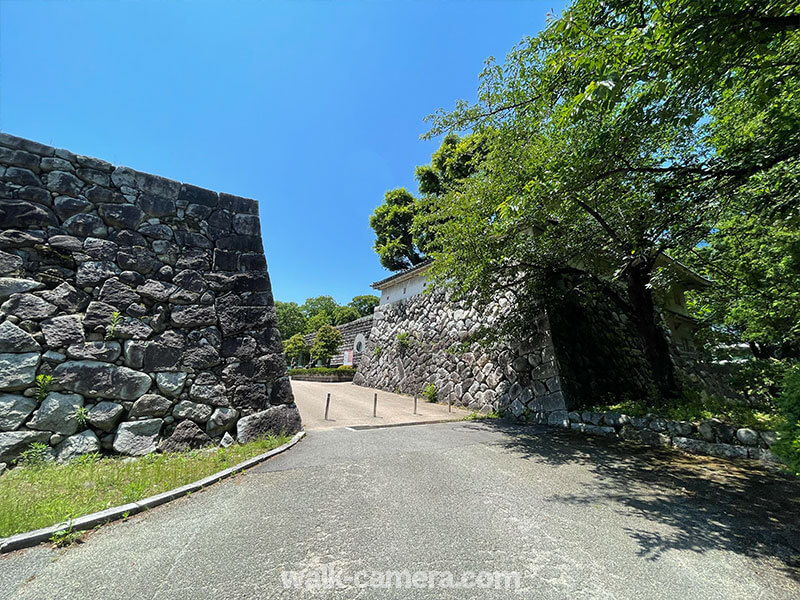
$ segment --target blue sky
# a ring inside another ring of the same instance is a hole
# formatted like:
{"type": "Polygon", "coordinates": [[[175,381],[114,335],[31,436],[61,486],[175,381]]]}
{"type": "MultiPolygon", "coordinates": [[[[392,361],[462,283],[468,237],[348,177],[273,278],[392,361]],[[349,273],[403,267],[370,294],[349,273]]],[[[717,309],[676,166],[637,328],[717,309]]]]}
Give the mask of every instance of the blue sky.
{"type": "Polygon", "coordinates": [[[474,99],[479,73],[487,56],[503,57],[524,35],[533,35],[544,26],[546,12],[562,10],[561,2],[300,2],[161,2],[0,0],[0,130],[190,183],[259,200],[264,244],[276,299],[302,303],[306,297],[327,294],[344,304],[353,296],[371,292],[368,284],[387,275],[372,250],[373,236],[367,220],[386,190],[402,185],[415,191],[414,166],[427,163],[439,142],[418,139],[426,129],[423,117],[441,107],[450,108],[457,98],[474,99]]]}

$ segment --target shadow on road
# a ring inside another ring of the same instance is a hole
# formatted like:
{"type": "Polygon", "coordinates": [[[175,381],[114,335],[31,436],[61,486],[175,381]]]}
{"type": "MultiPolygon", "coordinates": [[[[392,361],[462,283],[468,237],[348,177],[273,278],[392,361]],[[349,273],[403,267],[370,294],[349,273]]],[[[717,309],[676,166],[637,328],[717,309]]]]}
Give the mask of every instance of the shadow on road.
{"type": "Polygon", "coordinates": [[[556,466],[577,463],[584,465],[594,476],[581,494],[553,495],[548,501],[586,505],[615,503],[624,507],[619,509],[668,526],[673,530],[667,534],[628,529],[627,533],[639,544],[639,555],[655,561],[668,550],[688,550],[699,553],[715,550],[729,551],[750,557],[770,560],[795,580],[800,581],[800,481],[766,470],[754,461],[734,461],[689,455],[673,450],[650,448],[607,439],[587,437],[573,432],[533,426],[524,426],[492,421],[489,426],[504,432],[507,448],[525,458],[556,466]]]}

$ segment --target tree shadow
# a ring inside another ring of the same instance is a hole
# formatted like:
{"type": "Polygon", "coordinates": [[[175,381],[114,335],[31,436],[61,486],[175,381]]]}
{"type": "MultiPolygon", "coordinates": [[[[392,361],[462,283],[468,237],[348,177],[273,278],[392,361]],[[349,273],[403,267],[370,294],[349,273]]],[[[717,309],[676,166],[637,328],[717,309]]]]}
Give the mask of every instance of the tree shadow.
{"type": "Polygon", "coordinates": [[[675,450],[655,448],[540,426],[524,426],[495,421],[484,424],[505,434],[501,445],[526,459],[553,465],[580,464],[594,476],[583,492],[576,494],[552,494],[547,501],[582,505],[607,504],[628,515],[632,514],[669,527],[667,533],[628,528],[626,532],[639,546],[639,556],[656,561],[668,550],[686,550],[699,553],[715,550],[723,550],[772,563],[795,580],[800,582],[800,481],[767,469],[758,461],[744,460],[735,461],[687,454],[675,450]]]}

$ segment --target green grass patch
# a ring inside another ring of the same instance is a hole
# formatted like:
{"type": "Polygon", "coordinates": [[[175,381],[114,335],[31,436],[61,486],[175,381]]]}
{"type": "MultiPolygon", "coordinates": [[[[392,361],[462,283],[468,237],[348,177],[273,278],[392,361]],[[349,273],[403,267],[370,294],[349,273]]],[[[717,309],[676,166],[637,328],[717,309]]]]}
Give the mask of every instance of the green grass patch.
{"type": "Polygon", "coordinates": [[[478,411],[471,411],[465,418],[465,420],[472,421],[479,420],[494,419],[498,419],[502,417],[501,414],[494,411],[489,411],[491,412],[485,414],[478,411]]]}
{"type": "Polygon", "coordinates": [[[97,455],[87,455],[63,465],[47,462],[34,462],[29,466],[12,469],[0,477],[0,537],[42,528],[115,506],[139,500],[198,480],[289,442],[290,436],[270,436],[247,444],[181,453],[151,454],[126,463],[122,457],[101,457],[97,455]]]}
{"type": "Polygon", "coordinates": [[[662,409],[654,409],[641,402],[631,401],[625,401],[614,404],[602,404],[594,405],[585,409],[594,412],[617,412],[632,416],[642,416],[650,414],[674,420],[691,421],[701,421],[714,418],[733,424],[758,430],[776,430],[784,423],[783,417],[776,412],[742,405],[731,404],[714,398],[708,398],[682,402],[662,409]]]}

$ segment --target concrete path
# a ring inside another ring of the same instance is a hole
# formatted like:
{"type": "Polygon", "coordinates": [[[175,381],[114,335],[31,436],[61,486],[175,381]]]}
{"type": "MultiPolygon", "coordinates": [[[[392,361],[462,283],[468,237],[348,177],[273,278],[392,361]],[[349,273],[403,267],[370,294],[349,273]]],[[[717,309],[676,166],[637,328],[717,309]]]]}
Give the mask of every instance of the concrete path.
{"type": "Polygon", "coordinates": [[[712,600],[800,598],[797,566],[800,553],[800,484],[764,472],[751,463],[735,463],[643,448],[621,449],[618,443],[584,438],[560,431],[496,423],[460,422],[356,431],[343,428],[311,432],[298,446],[245,474],[190,497],[100,529],[78,546],[58,551],[42,546],[0,557],[0,597],[43,600],[85,598],[121,599],[418,598],[656,599],[697,598],[712,600]],[[280,572],[286,569],[329,569],[333,566],[335,575],[354,576],[360,571],[452,571],[457,579],[466,571],[519,571],[520,589],[364,588],[284,589],[280,572]]]}
{"type": "Polygon", "coordinates": [[[296,403],[300,411],[304,427],[307,431],[340,427],[369,426],[381,426],[463,419],[469,412],[456,407],[449,411],[447,405],[426,402],[421,396],[418,400],[417,415],[413,414],[415,401],[411,397],[354,385],[350,383],[324,383],[292,380],[292,386],[296,403]],[[326,397],[328,393],[332,394],[328,421],[324,420],[326,397]],[[378,404],[377,417],[373,417],[374,392],[378,394],[378,404]]]}

